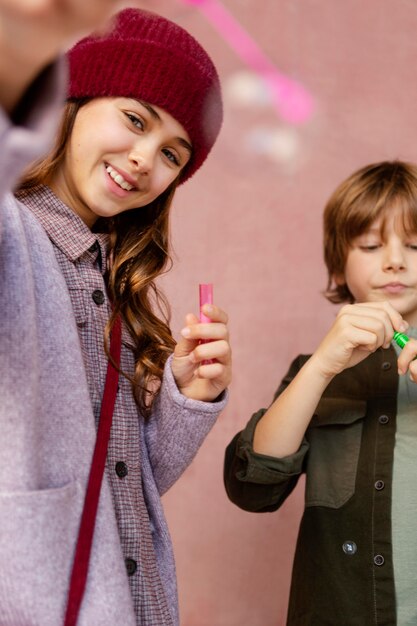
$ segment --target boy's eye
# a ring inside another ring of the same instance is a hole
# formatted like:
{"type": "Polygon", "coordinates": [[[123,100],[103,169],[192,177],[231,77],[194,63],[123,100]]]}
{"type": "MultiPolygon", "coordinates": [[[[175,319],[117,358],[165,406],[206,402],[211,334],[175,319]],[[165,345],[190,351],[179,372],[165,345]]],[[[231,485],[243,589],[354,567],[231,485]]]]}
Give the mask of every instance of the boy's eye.
{"type": "Polygon", "coordinates": [[[165,156],[173,163],[178,166],[180,166],[180,162],[179,159],[175,153],[170,150],[166,148],[165,147],[162,151],[165,156]]]}
{"type": "Polygon", "coordinates": [[[413,250],[417,250],[417,242],[415,243],[410,243],[406,244],[409,249],[413,250]]]}
{"type": "Polygon", "coordinates": [[[362,250],[366,252],[367,251],[372,251],[376,250],[381,246],[378,244],[362,244],[358,247],[362,250]]]}
{"type": "Polygon", "coordinates": [[[133,125],[141,130],[145,129],[144,128],[144,123],[141,119],[141,118],[134,114],[129,112],[124,113],[129,120],[130,120],[133,125]]]}

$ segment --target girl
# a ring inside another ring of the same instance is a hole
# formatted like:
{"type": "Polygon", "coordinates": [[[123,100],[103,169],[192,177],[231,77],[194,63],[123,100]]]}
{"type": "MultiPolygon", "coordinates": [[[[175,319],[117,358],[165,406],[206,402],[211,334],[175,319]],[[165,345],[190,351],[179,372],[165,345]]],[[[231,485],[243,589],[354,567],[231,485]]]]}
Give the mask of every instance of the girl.
{"type": "MultiPolygon", "coordinates": [[[[65,278],[76,323],[93,414],[100,430],[110,362],[118,370],[118,358],[112,348],[121,320],[120,376],[107,455],[106,466],[122,554],[113,553],[102,568],[97,560],[115,540],[110,502],[101,495],[85,597],[80,614],[81,624],[136,624],[158,626],[178,624],[178,613],[173,556],[160,496],[177,480],[192,459],[225,404],[224,391],[230,381],[230,353],[225,313],[214,305],[205,309],[213,324],[199,324],[195,315],[188,314],[180,342],[176,346],[168,326],[165,303],[154,282],[169,263],[168,213],[176,187],[192,176],[205,160],[219,132],[222,120],[222,104],[217,72],[205,51],[185,30],[161,16],[130,8],[118,14],[109,33],[82,38],[68,53],[70,77],[67,102],[54,150],[29,170],[15,195],[51,240],[57,263],[51,269],[55,281],[65,278]],[[97,617],[89,590],[98,586],[104,591],[114,575],[124,605],[122,618],[119,610],[104,601],[102,618],[97,617]],[[120,572],[120,555],[125,560],[125,575],[120,572]],[[128,580],[132,600],[125,600],[128,580]]],[[[67,509],[76,520],[65,533],[71,548],[61,564],[70,580],[78,582],[78,550],[83,554],[83,520],[78,533],[79,515],[67,509]],[[68,570],[79,533],[72,573],[68,570]]],[[[73,445],[62,460],[70,478],[85,484],[85,459],[80,473],[73,464],[73,445]]],[[[88,490],[82,516],[88,527],[90,499],[88,490]]],[[[96,464],[94,459],[89,480],[94,482],[96,464]]],[[[53,290],[44,295],[54,299],[53,290]]]]}
{"type": "Polygon", "coordinates": [[[417,623],[415,518],[417,513],[415,486],[417,438],[416,418],[417,402],[417,342],[412,338],[402,351],[391,343],[395,331],[405,331],[417,338],[417,166],[397,161],[372,164],[354,173],[335,190],[324,211],[324,252],[329,278],[326,296],[334,303],[347,302],[312,357],[298,356],[282,382],[269,409],[259,411],[229,445],[226,455],[225,480],[229,497],[242,508],[253,511],[272,511],[278,509],[295,487],[302,472],[306,474],[305,507],[296,549],[287,623],[292,626],[337,625],[356,626],[384,624],[411,626],[417,623]]]}

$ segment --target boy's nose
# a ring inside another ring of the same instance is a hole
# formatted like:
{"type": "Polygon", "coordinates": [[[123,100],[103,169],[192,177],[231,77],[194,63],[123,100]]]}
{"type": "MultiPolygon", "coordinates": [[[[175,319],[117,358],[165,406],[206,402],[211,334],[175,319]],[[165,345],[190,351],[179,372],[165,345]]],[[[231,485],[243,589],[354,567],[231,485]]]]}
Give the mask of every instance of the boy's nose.
{"type": "Polygon", "coordinates": [[[400,271],[405,269],[406,264],[404,252],[402,246],[398,245],[392,245],[387,247],[385,256],[384,261],[384,269],[394,271],[400,271]]]}

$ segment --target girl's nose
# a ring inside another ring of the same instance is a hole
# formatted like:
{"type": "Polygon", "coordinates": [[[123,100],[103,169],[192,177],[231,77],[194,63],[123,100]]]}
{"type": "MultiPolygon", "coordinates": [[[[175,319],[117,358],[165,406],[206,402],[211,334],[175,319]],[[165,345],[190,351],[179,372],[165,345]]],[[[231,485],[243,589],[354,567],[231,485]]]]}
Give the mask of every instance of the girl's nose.
{"type": "Polygon", "coordinates": [[[152,149],[150,148],[146,149],[142,144],[141,149],[137,148],[132,149],[129,155],[129,160],[131,164],[133,170],[141,175],[149,175],[152,171],[154,156],[152,149]]]}

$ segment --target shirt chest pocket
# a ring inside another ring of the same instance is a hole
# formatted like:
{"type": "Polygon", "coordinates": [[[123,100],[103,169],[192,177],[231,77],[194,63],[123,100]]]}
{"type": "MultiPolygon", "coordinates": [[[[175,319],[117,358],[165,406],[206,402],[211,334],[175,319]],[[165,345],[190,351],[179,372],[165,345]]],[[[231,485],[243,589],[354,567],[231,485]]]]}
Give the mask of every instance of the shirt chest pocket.
{"type": "Polygon", "coordinates": [[[310,445],[306,461],[306,506],[323,506],[333,508],[338,508],[344,505],[354,493],[361,442],[363,424],[363,420],[366,414],[366,401],[357,399],[335,398],[323,398],[320,402],[312,419],[306,437],[310,445]]]}
{"type": "Polygon", "coordinates": [[[67,284],[75,319],[78,327],[83,327],[87,321],[87,292],[86,287],[82,280],[76,267],[72,264],[65,267],[65,277],[67,284]]]}

